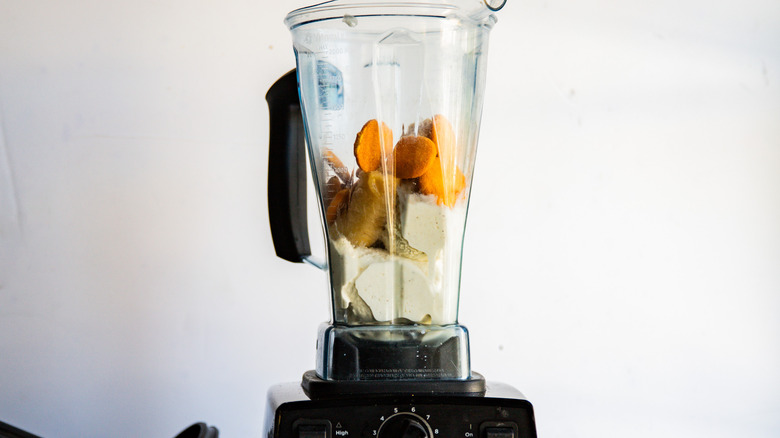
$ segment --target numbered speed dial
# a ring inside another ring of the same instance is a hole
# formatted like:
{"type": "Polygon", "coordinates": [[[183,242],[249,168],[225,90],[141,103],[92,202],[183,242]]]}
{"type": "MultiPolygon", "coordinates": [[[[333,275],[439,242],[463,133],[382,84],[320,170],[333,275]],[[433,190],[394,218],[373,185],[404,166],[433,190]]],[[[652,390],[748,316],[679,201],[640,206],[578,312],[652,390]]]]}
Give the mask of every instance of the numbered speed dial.
{"type": "Polygon", "coordinates": [[[381,425],[377,434],[377,438],[433,438],[431,428],[423,418],[413,413],[397,413],[387,418],[381,425]]]}

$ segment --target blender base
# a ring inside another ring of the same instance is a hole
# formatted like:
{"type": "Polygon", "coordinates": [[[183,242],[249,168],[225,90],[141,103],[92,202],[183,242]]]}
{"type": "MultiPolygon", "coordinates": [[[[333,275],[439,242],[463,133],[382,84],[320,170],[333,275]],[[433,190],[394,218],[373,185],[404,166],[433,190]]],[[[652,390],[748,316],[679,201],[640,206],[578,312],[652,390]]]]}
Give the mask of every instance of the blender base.
{"type": "Polygon", "coordinates": [[[325,380],[352,381],[390,381],[405,380],[410,381],[447,380],[466,381],[471,380],[468,332],[465,326],[455,324],[442,326],[430,325],[395,325],[351,326],[331,325],[326,323],[320,326],[317,344],[317,374],[325,380]]]}
{"type": "MultiPolygon", "coordinates": [[[[533,407],[521,392],[508,385],[495,382],[486,382],[484,394],[474,395],[431,393],[419,389],[425,387],[425,382],[410,382],[408,390],[383,394],[357,394],[349,392],[350,382],[332,382],[333,387],[328,396],[318,398],[308,396],[300,382],[294,382],[277,385],[269,389],[265,425],[264,438],[301,438],[306,437],[329,438],[345,437],[396,438],[400,437],[435,438],[537,438],[533,407]],[[339,393],[339,385],[345,390],[339,393]]],[[[304,375],[304,383],[309,374],[314,375],[311,371],[304,375]]],[[[368,382],[380,386],[383,382],[368,382]]]]}

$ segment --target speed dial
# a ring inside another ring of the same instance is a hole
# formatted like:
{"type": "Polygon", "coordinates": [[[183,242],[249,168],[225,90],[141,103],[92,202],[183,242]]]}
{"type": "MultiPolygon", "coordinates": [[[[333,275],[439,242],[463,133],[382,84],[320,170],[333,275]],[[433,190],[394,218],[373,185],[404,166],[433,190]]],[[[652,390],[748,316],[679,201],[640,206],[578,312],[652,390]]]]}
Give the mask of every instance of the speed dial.
{"type": "Polygon", "coordinates": [[[380,427],[377,434],[377,438],[432,438],[431,428],[423,418],[413,413],[399,413],[389,417],[380,427]]]}

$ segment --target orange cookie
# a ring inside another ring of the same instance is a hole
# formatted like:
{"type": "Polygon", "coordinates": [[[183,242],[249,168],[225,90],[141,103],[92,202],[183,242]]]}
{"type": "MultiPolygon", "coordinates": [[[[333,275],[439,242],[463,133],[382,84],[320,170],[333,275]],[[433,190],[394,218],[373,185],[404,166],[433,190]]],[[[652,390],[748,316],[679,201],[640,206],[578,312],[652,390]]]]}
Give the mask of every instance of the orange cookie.
{"type": "Polygon", "coordinates": [[[433,163],[436,157],[436,145],[429,138],[421,136],[406,136],[401,138],[396,145],[393,153],[393,157],[395,168],[395,176],[399,178],[406,179],[416,178],[421,176],[426,173],[433,163]]]}
{"type": "Polygon", "coordinates": [[[430,138],[437,146],[437,156],[445,155],[446,156],[451,155],[454,151],[456,146],[454,129],[449,121],[442,114],[437,114],[432,118],[423,120],[420,124],[417,134],[423,136],[430,138]]]}
{"type": "Polygon", "coordinates": [[[383,121],[381,124],[381,130],[382,134],[380,140],[380,125],[377,120],[373,119],[364,124],[357,136],[354,145],[354,154],[356,158],[358,166],[365,172],[370,172],[376,170],[380,165],[384,156],[389,155],[392,150],[393,144],[392,140],[393,136],[392,131],[383,121]]]}
{"type": "Polygon", "coordinates": [[[330,205],[330,203],[334,198],[337,193],[342,189],[342,184],[338,176],[332,176],[325,184],[323,196],[325,201],[325,206],[330,205]]]}
{"type": "Polygon", "coordinates": [[[329,204],[326,211],[326,219],[329,224],[334,222],[338,216],[341,210],[347,205],[347,201],[349,196],[349,189],[344,188],[337,192],[329,204]]]}
{"type": "MultiPolygon", "coordinates": [[[[429,137],[427,138],[432,138],[432,119],[428,118],[428,119],[423,120],[420,124],[416,134],[422,136],[429,137]]],[[[414,123],[412,123],[409,128],[410,133],[414,133],[416,128],[414,123]]]]}
{"type": "Polygon", "coordinates": [[[418,187],[421,193],[437,196],[437,203],[446,205],[450,207],[454,206],[458,197],[465,187],[465,176],[456,166],[453,172],[444,174],[439,156],[438,156],[427,172],[418,178],[418,187]]]}
{"type": "Polygon", "coordinates": [[[343,163],[335,154],[332,150],[326,148],[323,153],[325,159],[328,164],[333,170],[343,183],[347,184],[350,179],[350,174],[349,170],[343,163]]]}

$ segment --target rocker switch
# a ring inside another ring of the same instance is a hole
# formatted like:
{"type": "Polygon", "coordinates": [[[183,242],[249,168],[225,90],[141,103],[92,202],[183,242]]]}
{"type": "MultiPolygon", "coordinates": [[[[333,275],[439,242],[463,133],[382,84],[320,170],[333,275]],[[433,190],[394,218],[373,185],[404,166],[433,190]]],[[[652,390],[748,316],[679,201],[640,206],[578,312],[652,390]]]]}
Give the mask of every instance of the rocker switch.
{"type": "Polygon", "coordinates": [[[484,433],[483,438],[516,438],[516,436],[513,429],[509,427],[488,427],[484,429],[484,433]]]}
{"type": "Polygon", "coordinates": [[[328,438],[328,426],[324,424],[312,424],[310,425],[302,425],[298,426],[298,438],[328,438]]]}

